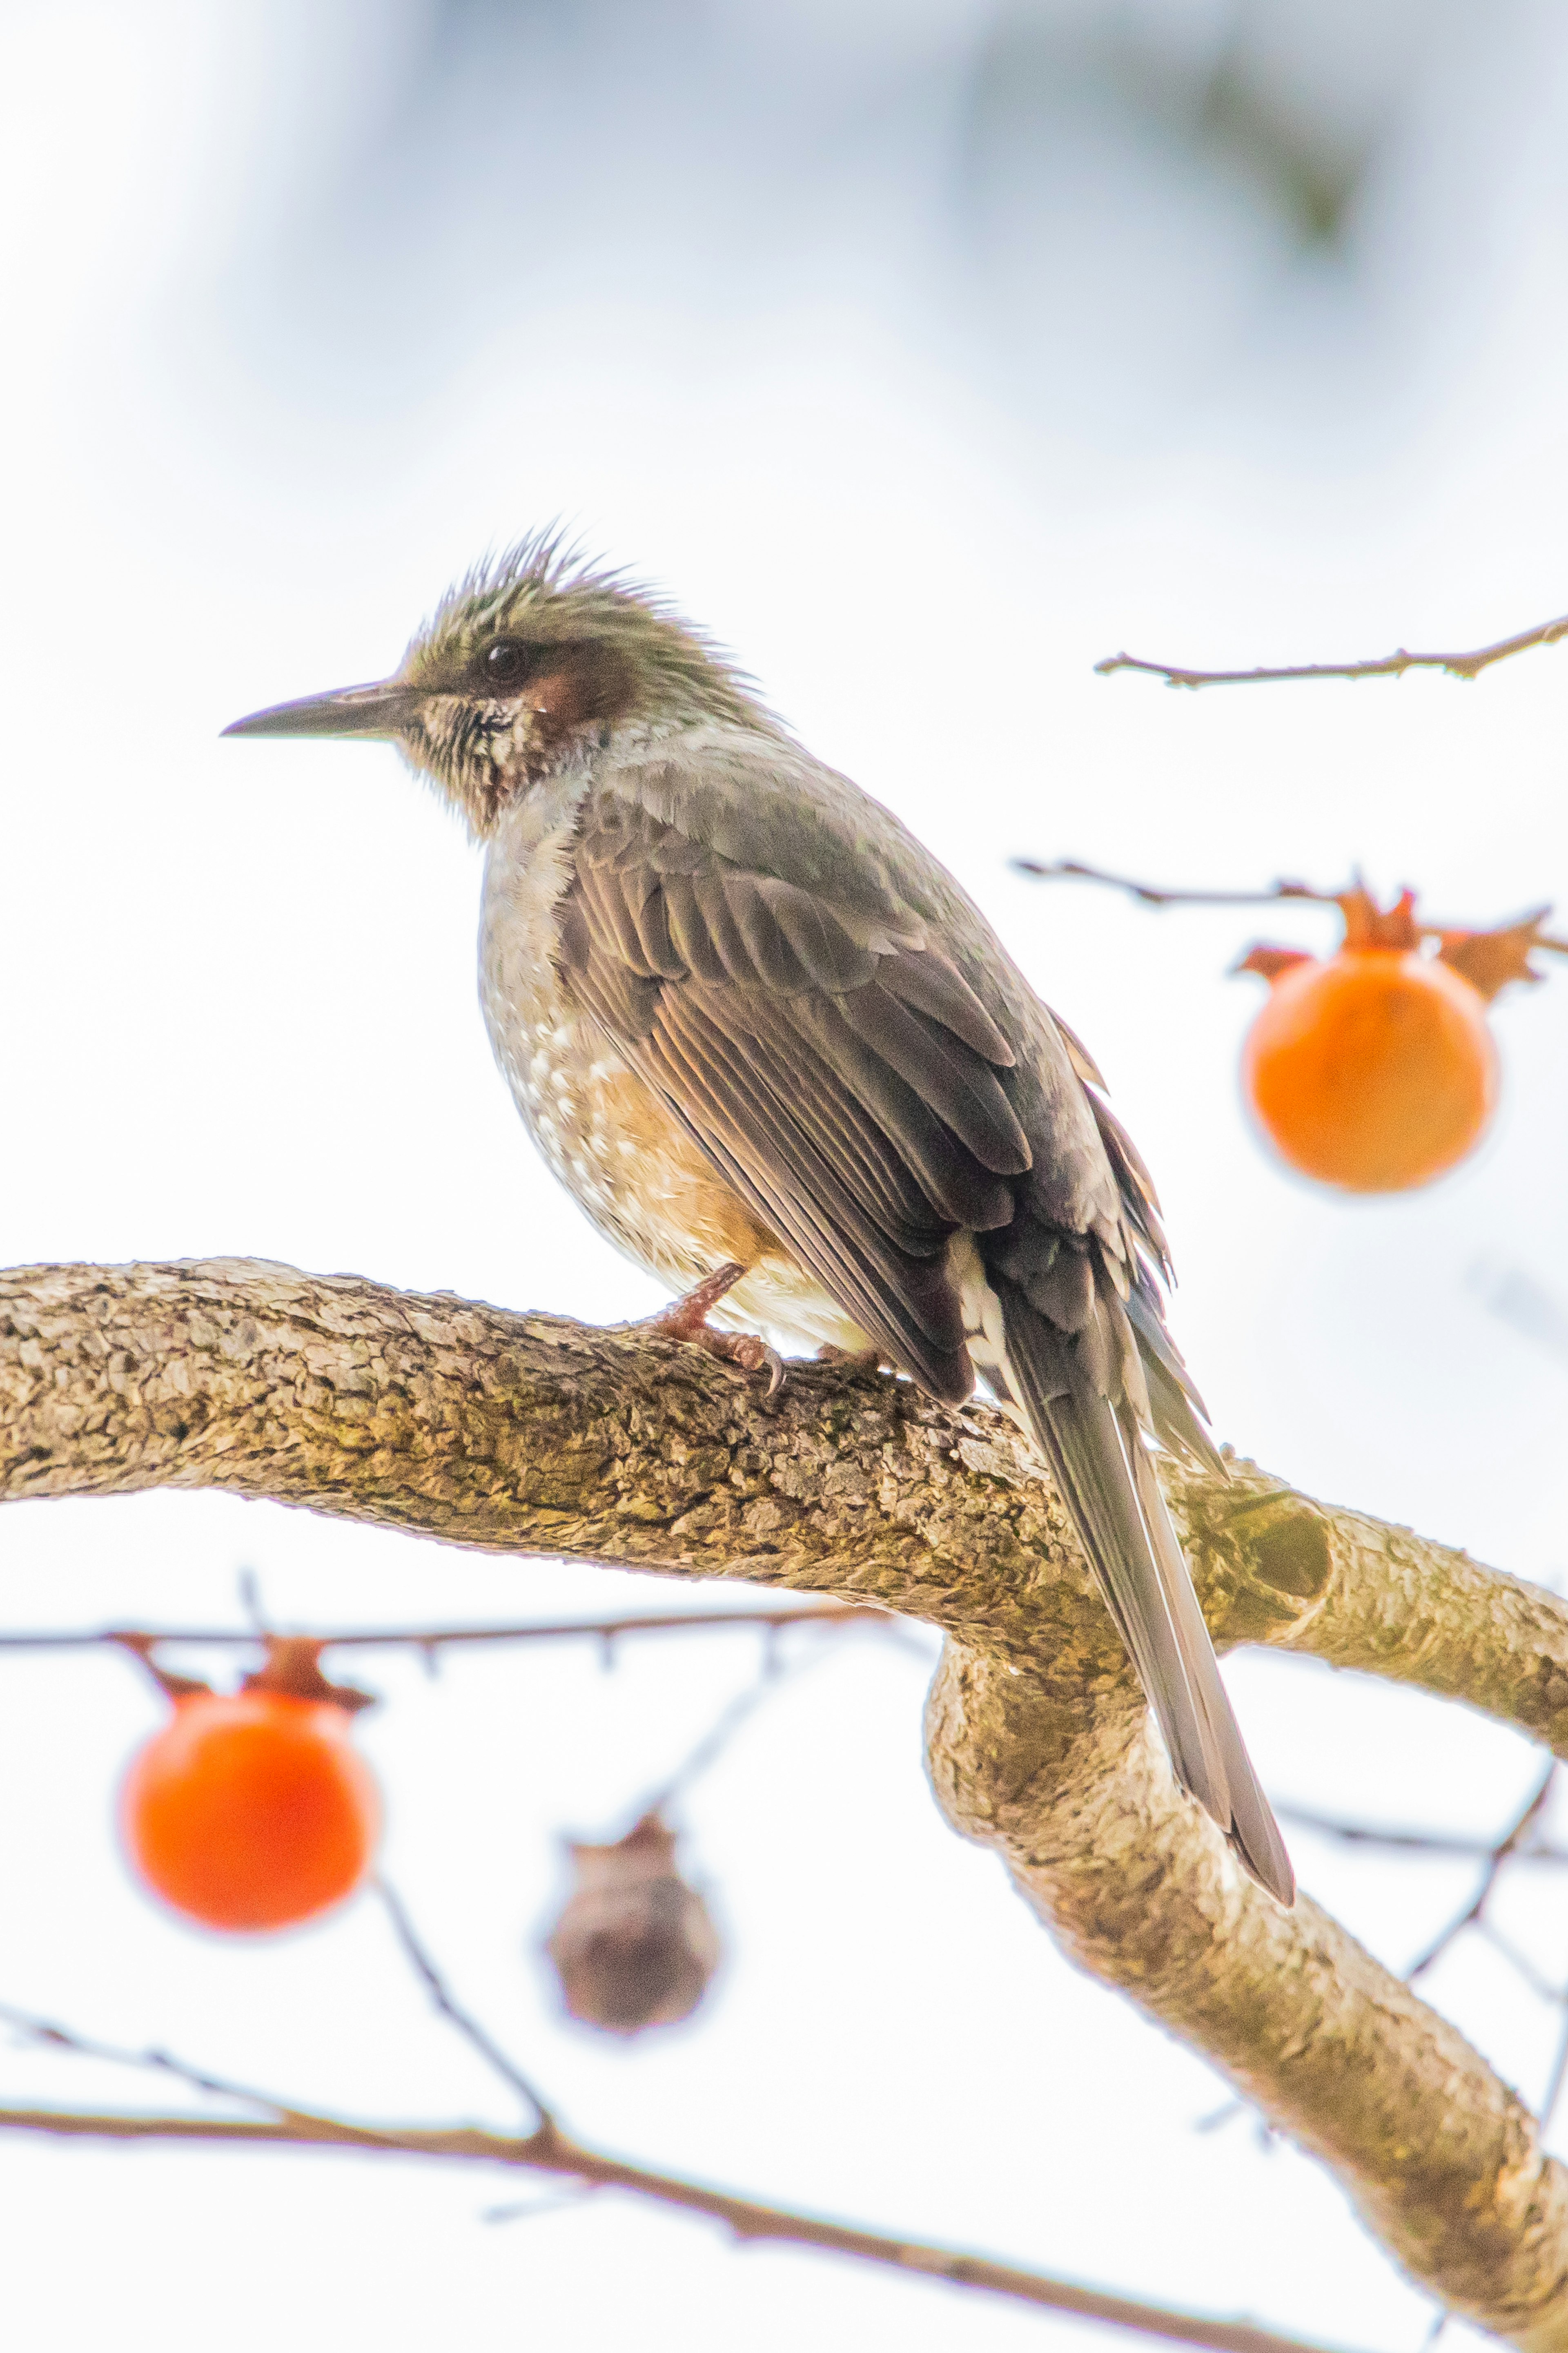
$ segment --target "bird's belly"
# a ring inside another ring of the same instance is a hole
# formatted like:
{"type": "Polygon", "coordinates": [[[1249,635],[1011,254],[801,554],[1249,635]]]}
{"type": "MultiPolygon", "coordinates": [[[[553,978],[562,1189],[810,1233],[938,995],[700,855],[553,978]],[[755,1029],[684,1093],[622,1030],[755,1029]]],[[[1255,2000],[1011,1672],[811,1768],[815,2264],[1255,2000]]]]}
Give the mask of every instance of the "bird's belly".
{"type": "Polygon", "coordinates": [[[670,1110],[563,995],[552,959],[552,902],[541,888],[542,860],[536,850],[528,872],[489,876],[480,964],[481,1005],[495,1054],[521,1116],[546,1162],[601,1233],[672,1291],[682,1292],[728,1261],[749,1269],[712,1317],[736,1330],[764,1328],[796,1345],[862,1347],[865,1336],[723,1179],[670,1110]]]}
{"type": "Polygon", "coordinates": [[[558,1005],[557,1018],[526,1037],[500,1046],[501,1062],[519,1110],[546,1161],[601,1233],[674,1292],[682,1292],[726,1262],[738,1261],[750,1271],[713,1314],[713,1321],[742,1331],[764,1326],[798,1344],[864,1345],[862,1334],[722,1178],[650,1087],[609,1048],[592,1026],[558,1005]]]}

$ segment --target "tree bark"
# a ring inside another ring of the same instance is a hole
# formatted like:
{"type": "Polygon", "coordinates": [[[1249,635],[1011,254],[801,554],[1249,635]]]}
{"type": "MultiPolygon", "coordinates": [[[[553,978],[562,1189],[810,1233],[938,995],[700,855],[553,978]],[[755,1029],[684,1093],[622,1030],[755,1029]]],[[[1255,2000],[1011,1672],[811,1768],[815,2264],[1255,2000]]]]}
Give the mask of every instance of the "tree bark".
{"type": "MultiPolygon", "coordinates": [[[[251,1261],[43,1268],[0,1275],[0,1500],[212,1486],[497,1551],[567,1556],[685,1577],[727,1576],[882,1605],[936,1623],[950,1639],[928,1707],[928,1755],[938,1799],[953,1827],[996,1848],[1027,1900],[1071,1957],[1214,2062],[1268,2119],[1330,2166],[1386,2249],[1425,2289],[1525,2353],[1568,2353],[1568,2175],[1542,2151],[1531,2116],[1466,2041],[1307,1898],[1287,1914],[1243,1877],[1205,1818],[1177,1794],[1117,1637],[1055,1496],[1023,1440],[989,1407],[939,1408],[904,1382],[840,1366],[797,1366],[770,1408],[757,1386],[689,1345],[251,1261]]],[[[1263,1641],[1461,1699],[1568,1756],[1568,1609],[1555,1598],[1402,1530],[1312,1502],[1239,1461],[1226,1481],[1164,1470],[1215,1641],[1263,1641]]]]}

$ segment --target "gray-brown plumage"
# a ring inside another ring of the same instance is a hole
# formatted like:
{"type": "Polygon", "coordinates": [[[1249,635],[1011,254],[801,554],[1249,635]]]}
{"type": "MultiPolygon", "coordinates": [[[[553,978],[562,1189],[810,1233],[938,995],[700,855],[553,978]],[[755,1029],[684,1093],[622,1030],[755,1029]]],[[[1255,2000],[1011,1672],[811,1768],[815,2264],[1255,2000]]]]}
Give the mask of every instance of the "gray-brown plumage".
{"type": "Polygon", "coordinates": [[[480,953],[482,1004],[499,1061],[542,1152],[600,1229],[677,1290],[734,1261],[748,1270],[724,1303],[724,1317],[818,1343],[876,1347],[940,1398],[967,1398],[978,1369],[1034,1436],[1079,1535],[1159,1721],[1177,1778],[1220,1825],[1247,1868],[1285,1903],[1294,1892],[1289,1859],[1245,1751],[1153,1471],[1151,1437],[1189,1461],[1216,1463],[1197,1397],[1164,1326],[1156,1276],[1169,1271],[1152,1186],[1082,1046],[1036,997],[976,906],[888,810],[805,753],[705,641],[647,593],[578,565],[548,539],[530,542],[455,589],[390,681],[260,712],[228,732],[386,736],[457,804],[488,848],[480,953]]]}

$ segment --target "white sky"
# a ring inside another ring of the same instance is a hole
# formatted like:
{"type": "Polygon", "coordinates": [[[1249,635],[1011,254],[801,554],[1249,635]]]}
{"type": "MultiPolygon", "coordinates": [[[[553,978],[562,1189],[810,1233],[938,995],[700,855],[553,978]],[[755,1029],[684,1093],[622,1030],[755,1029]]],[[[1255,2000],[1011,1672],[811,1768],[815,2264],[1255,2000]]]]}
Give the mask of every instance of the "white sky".
{"type": "MultiPolygon", "coordinates": [[[[1019,849],[1237,886],[1283,873],[1415,883],[1444,917],[1484,921],[1564,895],[1563,650],[1485,679],[1179,697],[1091,670],[1111,649],[1227,663],[1479,642],[1564,607],[1568,33],[1548,5],[1389,12],[1394,121],[1342,264],[1298,260],[1252,195],[1083,106],[955,204],[955,92],[980,6],[783,11],[599,8],[595,47],[546,28],[504,88],[456,69],[430,128],[405,110],[391,12],[15,0],[0,19],[5,715],[2,1248],[10,1261],[247,1253],[608,1320],[654,1303],[533,1161],[490,1063],[473,997],[476,855],[384,748],[217,743],[239,712],[386,670],[447,580],[489,544],[559,512],[609,554],[661,579],[737,652],[809,743],[899,809],[949,860],[1097,1054],[1162,1186],[1183,1279],[1173,1317],[1224,1436],[1286,1476],[1552,1580],[1565,1569],[1560,1469],[1568,1368],[1489,1310],[1485,1283],[1511,1269],[1568,1303],[1568,976],[1499,1009],[1508,1102],[1486,1151],[1428,1196],[1357,1206],[1298,1189],[1251,1143],[1233,1081],[1256,986],[1223,975],[1257,933],[1322,944],[1323,915],[1152,914],[1008,875],[1019,849]]],[[[1219,2080],[1059,1959],[987,1858],[944,1831],[921,1774],[919,1657],[855,1639],[769,1704],[686,1807],[690,1855],[727,1929],[726,1971],[693,2030],[611,2050],[558,2021],[531,1947],[558,1891],[558,1834],[611,1831],[753,1668],[742,1637],[627,1648],[612,1677],[586,1650],[361,1664],[388,1701],[361,1728],[390,1797],[389,1869],[459,1986],[587,2138],[740,2188],[1360,2346],[1415,2353],[1429,2319],[1312,2167],[1237,2123],[1197,2135],[1219,2080]]],[[[1100,2334],[799,2255],[730,2250],[710,2229],[601,2199],[509,2229],[478,2219],[513,2185],[343,2160],[84,2149],[0,2142],[9,2303],[31,2344],[270,2348],[285,2321],[299,2343],[719,2346],[1100,2344],[1100,2334]]],[[[0,1661],[0,1998],[357,2113],[508,2116],[465,2052],[429,2018],[368,1905],[294,1940],[218,1946],[168,1923],[129,1887],[111,1843],[110,1789],[158,1709],[120,1661],[0,1661]]],[[[0,1620],[14,1626],[227,1615],[247,1562],[279,1619],[340,1624],[669,1607],[679,1588],[552,1564],[491,1561],[209,1495],[18,1507],[0,1527],[0,1620]]],[[[1537,1769],[1522,1743],[1458,1711],[1254,1654],[1228,1672],[1264,1779],[1279,1798],[1373,1818],[1491,1828],[1537,1769]]],[[[1467,1896],[1468,1872],[1348,1856],[1297,1834],[1301,1879],[1397,1968],[1467,1896]]],[[[1549,2067],[1555,2022],[1484,1946],[1446,1962],[1430,1990],[1530,2097],[1549,2067]]],[[[17,2052],[5,2062],[16,2097],[139,2099],[141,2082],[17,2052]]],[[[1504,1916],[1558,1978],[1568,1926],[1553,1881],[1521,1874],[1504,1916]]]]}

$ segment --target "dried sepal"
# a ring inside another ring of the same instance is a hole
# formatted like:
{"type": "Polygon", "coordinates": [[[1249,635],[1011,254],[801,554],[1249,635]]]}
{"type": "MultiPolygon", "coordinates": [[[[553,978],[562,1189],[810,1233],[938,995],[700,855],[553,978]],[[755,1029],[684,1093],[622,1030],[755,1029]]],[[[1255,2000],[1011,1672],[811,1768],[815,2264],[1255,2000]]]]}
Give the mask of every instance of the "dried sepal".
{"type": "MultiPolygon", "coordinates": [[[[1544,977],[1530,962],[1534,951],[1544,948],[1563,953],[1563,944],[1544,934],[1551,906],[1542,906],[1510,923],[1486,930],[1439,927],[1418,921],[1414,892],[1405,889],[1392,906],[1384,910],[1359,881],[1334,896],[1344,921],[1343,948],[1350,950],[1381,949],[1409,953],[1435,941],[1437,959],[1466,979],[1489,1003],[1505,987],[1516,982],[1533,986],[1544,977]]],[[[1252,947],[1232,971],[1257,973],[1272,984],[1293,966],[1313,960],[1298,951],[1261,943],[1252,947]]]]}
{"type": "Polygon", "coordinates": [[[353,1686],[331,1683],[321,1672],[319,1660],[325,1643],[316,1638],[268,1635],[265,1639],[267,1654],[263,1666],[242,1678],[242,1690],[268,1692],[335,1705],[352,1714],[377,1704],[375,1695],[353,1686]]]}
{"type": "Polygon", "coordinates": [[[1233,974],[1257,974],[1265,978],[1271,986],[1289,970],[1315,960],[1304,952],[1266,944],[1255,944],[1231,969],[1233,974]]]}
{"type": "Polygon", "coordinates": [[[1415,893],[1405,888],[1391,908],[1382,910],[1359,881],[1335,897],[1345,924],[1343,945],[1350,949],[1374,948],[1408,951],[1419,948],[1424,931],[1415,919],[1415,893]]]}
{"type": "Polygon", "coordinates": [[[1509,924],[1489,931],[1447,930],[1440,933],[1439,958],[1468,980],[1488,1002],[1511,983],[1538,984],[1546,976],[1530,964],[1531,953],[1543,944],[1543,926],[1552,911],[1547,904],[1509,924]]]}
{"type": "MultiPolygon", "coordinates": [[[[240,1689],[272,1693],[333,1704],[352,1714],[378,1704],[375,1695],[354,1687],[332,1683],[321,1672],[320,1655],[326,1643],[316,1638],[268,1635],[261,1638],[267,1653],[261,1667],[241,1678],[240,1689]]],[[[161,1636],[139,1631],[119,1630],[110,1639],[137,1658],[163,1694],[172,1702],[194,1696],[215,1696],[213,1684],[202,1678],[178,1674],[162,1666],[155,1654],[161,1636]]]]}
{"type": "Polygon", "coordinates": [[[720,1940],[705,1903],[675,1867],[676,1836],[657,1812],[645,1816],[625,1838],[612,1845],[570,1844],[575,1885],[544,1947],[561,1982],[565,2009],[572,2017],[607,2032],[626,2035],[688,2019],[699,2004],[720,1958],[720,1940]]]}
{"type": "Polygon", "coordinates": [[[138,1660],[166,1698],[173,1702],[196,1695],[212,1695],[212,1686],[204,1679],[176,1674],[163,1667],[154,1655],[157,1638],[150,1634],[130,1631],[117,1631],[111,1639],[138,1660]]]}

